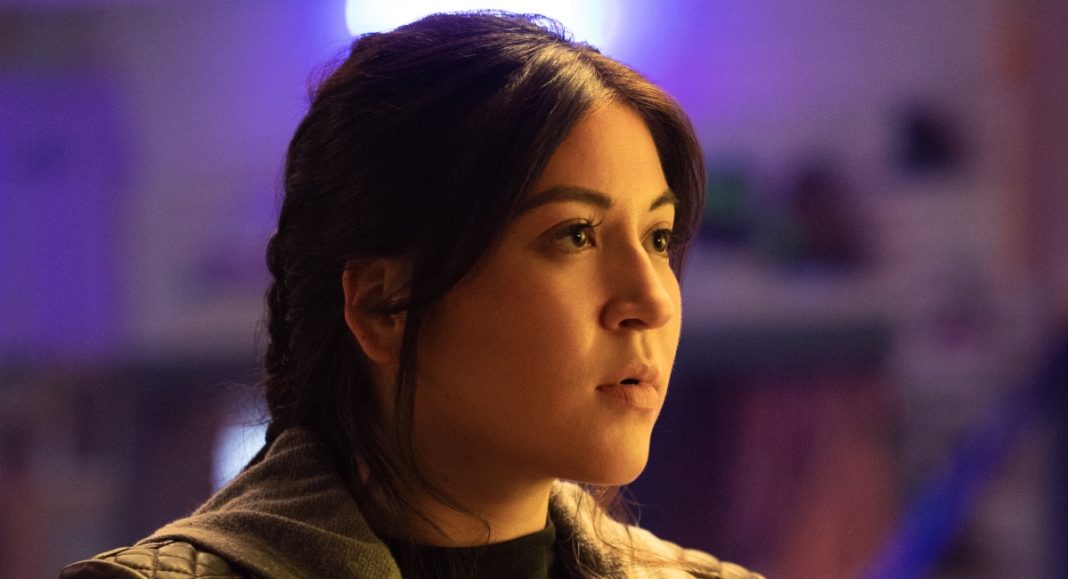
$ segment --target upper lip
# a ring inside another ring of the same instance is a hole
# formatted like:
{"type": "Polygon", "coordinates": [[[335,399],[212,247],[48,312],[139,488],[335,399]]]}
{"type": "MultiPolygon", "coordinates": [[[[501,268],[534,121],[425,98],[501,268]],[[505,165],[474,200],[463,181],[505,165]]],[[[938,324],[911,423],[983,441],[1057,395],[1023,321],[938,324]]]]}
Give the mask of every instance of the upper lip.
{"type": "Polygon", "coordinates": [[[655,366],[641,362],[636,362],[627,365],[615,375],[615,379],[606,385],[620,384],[628,380],[635,380],[641,383],[646,383],[652,385],[658,390],[660,389],[659,378],[659,371],[655,366]]]}

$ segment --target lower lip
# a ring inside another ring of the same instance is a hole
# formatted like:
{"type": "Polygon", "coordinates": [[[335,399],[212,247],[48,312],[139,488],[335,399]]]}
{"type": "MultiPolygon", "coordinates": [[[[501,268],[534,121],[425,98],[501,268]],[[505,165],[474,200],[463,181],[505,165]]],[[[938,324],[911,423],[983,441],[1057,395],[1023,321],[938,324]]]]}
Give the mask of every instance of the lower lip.
{"type": "Polygon", "coordinates": [[[597,391],[613,399],[621,401],[633,408],[643,410],[657,410],[660,405],[660,396],[656,388],[651,384],[644,382],[632,385],[622,384],[610,384],[598,386],[597,391]]]}

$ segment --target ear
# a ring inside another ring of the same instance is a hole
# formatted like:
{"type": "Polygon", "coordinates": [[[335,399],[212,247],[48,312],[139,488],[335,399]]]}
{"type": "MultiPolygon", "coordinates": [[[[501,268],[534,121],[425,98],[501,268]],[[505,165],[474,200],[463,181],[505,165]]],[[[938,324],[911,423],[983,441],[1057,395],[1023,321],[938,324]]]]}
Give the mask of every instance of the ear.
{"type": "Polygon", "coordinates": [[[347,326],[365,354],[374,362],[380,365],[393,366],[398,363],[405,322],[403,313],[385,314],[379,311],[380,306],[397,292],[406,281],[407,271],[399,259],[389,258],[373,258],[350,262],[342,273],[342,281],[345,303],[344,313],[347,326]]]}

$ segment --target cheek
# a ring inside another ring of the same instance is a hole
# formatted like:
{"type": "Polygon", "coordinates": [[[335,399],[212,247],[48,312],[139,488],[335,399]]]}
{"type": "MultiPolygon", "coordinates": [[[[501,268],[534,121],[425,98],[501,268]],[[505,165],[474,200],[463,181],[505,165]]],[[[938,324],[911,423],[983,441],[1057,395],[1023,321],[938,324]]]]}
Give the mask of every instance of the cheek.
{"type": "Polygon", "coordinates": [[[496,284],[472,292],[454,304],[450,324],[453,337],[458,337],[470,351],[470,362],[483,365],[487,370],[502,367],[516,371],[552,372],[543,365],[549,363],[560,365],[589,348],[596,319],[593,306],[565,285],[553,283],[544,276],[521,275],[502,279],[496,284]]]}
{"type": "Polygon", "coordinates": [[[470,292],[443,305],[444,314],[421,331],[417,394],[417,419],[424,436],[442,443],[491,453],[537,453],[539,448],[557,445],[539,441],[536,431],[566,432],[569,424],[577,423],[594,384],[589,357],[596,341],[594,334],[575,300],[568,300],[543,284],[529,283],[506,292],[470,292]]]}
{"type": "Polygon", "coordinates": [[[436,366],[441,364],[482,374],[504,369],[516,373],[535,370],[548,371],[543,365],[552,360],[562,363],[592,342],[592,326],[597,322],[590,301],[574,294],[570,284],[557,283],[555,278],[517,267],[489,276],[481,276],[458,288],[442,302],[439,316],[427,322],[421,332],[420,342],[423,346],[420,356],[436,366]]]}
{"type": "Polygon", "coordinates": [[[683,313],[682,308],[682,300],[679,282],[673,271],[667,285],[674,306],[675,314],[674,318],[672,322],[674,326],[675,340],[677,343],[680,333],[683,313]]]}
{"type": "Polygon", "coordinates": [[[682,320],[682,302],[679,283],[673,272],[667,270],[661,277],[663,286],[673,309],[673,314],[671,318],[663,327],[653,331],[650,342],[655,344],[659,364],[662,370],[666,370],[670,373],[673,367],[681,334],[682,320]]]}

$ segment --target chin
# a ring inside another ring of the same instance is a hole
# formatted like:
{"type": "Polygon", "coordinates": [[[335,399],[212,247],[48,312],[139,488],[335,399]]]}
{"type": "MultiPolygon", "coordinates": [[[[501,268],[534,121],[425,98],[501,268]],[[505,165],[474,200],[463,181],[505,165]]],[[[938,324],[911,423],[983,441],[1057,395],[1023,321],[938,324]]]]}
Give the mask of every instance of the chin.
{"type": "Polygon", "coordinates": [[[631,449],[631,452],[621,453],[617,452],[597,452],[584,457],[582,461],[569,470],[568,475],[557,477],[565,479],[594,485],[613,486],[621,486],[631,483],[643,472],[648,460],[648,445],[641,449],[631,449]]]}

